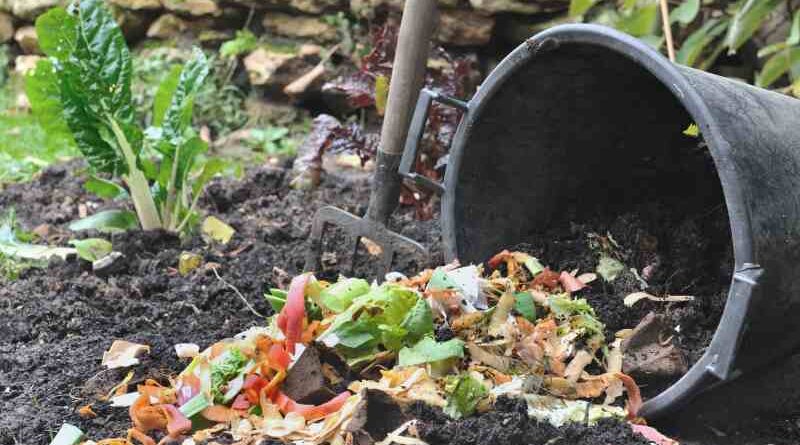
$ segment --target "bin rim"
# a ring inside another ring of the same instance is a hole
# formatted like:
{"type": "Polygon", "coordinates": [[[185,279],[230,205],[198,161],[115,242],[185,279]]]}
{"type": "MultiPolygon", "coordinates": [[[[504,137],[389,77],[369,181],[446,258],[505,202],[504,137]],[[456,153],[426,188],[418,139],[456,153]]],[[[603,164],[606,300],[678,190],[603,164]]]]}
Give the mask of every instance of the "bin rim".
{"type": "MultiPolygon", "coordinates": [[[[604,26],[588,24],[569,24],[557,26],[532,36],[507,55],[491,72],[468,103],[462,119],[454,136],[444,183],[444,194],[442,200],[442,236],[446,260],[451,261],[457,258],[457,222],[455,216],[455,206],[459,172],[467,141],[481,117],[483,108],[517,70],[541,53],[556,50],[563,44],[580,44],[594,46],[621,54],[651,74],[670,91],[697,124],[710,152],[719,177],[728,214],[734,255],[733,276],[728,296],[722,316],[707,350],[685,375],[659,395],[645,402],[640,414],[649,417],[657,417],[672,411],[697,393],[721,381],[731,380],[739,375],[731,367],[747,310],[746,304],[752,291],[752,282],[745,276],[737,276],[738,271],[746,272],[756,264],[751,223],[744,193],[731,154],[731,146],[720,130],[719,124],[696,89],[680,71],[694,69],[676,65],[650,46],[631,36],[604,26]],[[726,366],[720,366],[717,359],[728,351],[726,366]],[[745,293],[747,298],[730,298],[745,293]]],[[[745,87],[756,88],[742,83],[745,87]]]]}

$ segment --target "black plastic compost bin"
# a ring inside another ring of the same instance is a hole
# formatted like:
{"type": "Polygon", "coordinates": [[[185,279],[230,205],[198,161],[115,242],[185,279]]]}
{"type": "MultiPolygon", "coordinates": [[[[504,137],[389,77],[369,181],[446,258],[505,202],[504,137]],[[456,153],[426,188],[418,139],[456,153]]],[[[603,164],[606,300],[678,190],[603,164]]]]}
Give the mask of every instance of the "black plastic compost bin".
{"type": "Polygon", "coordinates": [[[400,171],[405,177],[442,192],[442,223],[446,256],[464,263],[484,261],[489,255],[520,242],[554,224],[569,224],[557,218],[565,203],[597,203],[621,211],[643,193],[656,194],[663,190],[682,190],[688,204],[710,197],[709,176],[716,185],[720,207],[727,207],[735,264],[723,316],[704,355],[681,379],[644,404],[642,415],[655,418],[676,408],[700,392],[787,355],[800,345],[800,291],[800,249],[800,101],[792,98],[672,63],[641,41],[607,28],[593,25],[563,25],[538,34],[515,49],[491,73],[471,100],[465,103],[424,90],[419,100],[400,171]],[[410,171],[431,100],[463,109],[463,116],[453,142],[443,184],[434,184],[410,171]],[[685,127],[695,121],[711,155],[711,174],[670,170],[653,181],[637,183],[629,173],[632,163],[644,157],[670,156],[685,127]]]}

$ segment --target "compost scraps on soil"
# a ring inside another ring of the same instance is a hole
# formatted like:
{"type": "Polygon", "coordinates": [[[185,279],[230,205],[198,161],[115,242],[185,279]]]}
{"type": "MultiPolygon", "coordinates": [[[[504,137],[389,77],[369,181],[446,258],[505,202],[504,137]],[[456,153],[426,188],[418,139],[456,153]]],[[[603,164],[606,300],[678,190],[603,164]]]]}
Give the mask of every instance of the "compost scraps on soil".
{"type": "Polygon", "coordinates": [[[580,292],[598,278],[595,274],[551,270],[527,253],[503,251],[483,265],[461,266],[455,263],[424,271],[412,278],[393,271],[380,283],[342,276],[335,282],[322,281],[310,273],[295,276],[286,289],[273,289],[265,296],[276,312],[266,323],[216,343],[198,353],[194,347],[175,345],[192,362],[166,386],[149,379],[131,392],[117,391],[115,405],[127,406],[132,423],[126,437],[101,439],[97,444],[215,443],[214,439],[225,435],[228,444],[247,445],[271,441],[309,444],[425,444],[416,415],[422,404],[455,421],[494,410],[495,402],[513,399],[525,404],[527,416],[556,428],[613,421],[623,424],[646,443],[675,444],[636,417],[643,400],[636,382],[623,372],[623,332],[609,344],[603,324],[580,292]]]}

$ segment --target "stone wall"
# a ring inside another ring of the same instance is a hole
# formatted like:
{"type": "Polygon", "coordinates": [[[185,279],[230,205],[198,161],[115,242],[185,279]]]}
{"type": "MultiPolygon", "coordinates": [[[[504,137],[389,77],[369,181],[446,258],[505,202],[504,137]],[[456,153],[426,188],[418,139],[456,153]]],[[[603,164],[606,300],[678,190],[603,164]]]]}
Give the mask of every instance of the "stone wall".
{"type": "MultiPolygon", "coordinates": [[[[342,26],[360,26],[360,35],[351,37],[365,48],[366,30],[370,24],[379,23],[387,17],[399,18],[404,0],[105,0],[114,12],[131,46],[135,47],[144,41],[162,41],[171,47],[184,49],[197,44],[213,48],[232,38],[245,26],[264,42],[279,42],[279,45],[263,44],[241,56],[240,82],[248,82],[255,91],[277,99],[295,102],[321,97],[333,109],[347,111],[335,88],[322,88],[326,83],[356,69],[346,58],[335,63],[321,63],[329,55],[328,51],[343,40],[342,26]]],[[[521,41],[565,15],[570,0],[438,0],[440,8],[440,23],[436,30],[437,43],[462,55],[488,62],[476,64],[484,72],[521,41]]],[[[55,5],[66,4],[69,0],[0,0],[0,43],[10,43],[15,71],[22,73],[34,67],[40,53],[33,23],[38,15],[55,5]]],[[[341,42],[339,54],[347,53],[340,50],[347,44],[341,42]]]]}
{"type": "MultiPolygon", "coordinates": [[[[230,34],[248,18],[251,8],[254,12],[253,23],[262,25],[264,30],[279,36],[327,42],[336,40],[336,29],[324,16],[344,11],[353,18],[373,19],[386,13],[395,13],[402,8],[403,0],[105,0],[116,8],[119,19],[130,39],[137,40],[145,37],[170,38],[179,33],[191,31],[199,35],[204,31],[208,40],[221,39],[230,34]]],[[[461,47],[482,47],[497,39],[513,43],[567,9],[569,0],[439,0],[441,10],[437,38],[443,45],[461,47]]],[[[17,30],[30,25],[38,14],[64,0],[0,0],[0,41],[7,42],[13,39],[17,30]]],[[[22,48],[27,52],[35,48],[29,45],[22,48]]]]}

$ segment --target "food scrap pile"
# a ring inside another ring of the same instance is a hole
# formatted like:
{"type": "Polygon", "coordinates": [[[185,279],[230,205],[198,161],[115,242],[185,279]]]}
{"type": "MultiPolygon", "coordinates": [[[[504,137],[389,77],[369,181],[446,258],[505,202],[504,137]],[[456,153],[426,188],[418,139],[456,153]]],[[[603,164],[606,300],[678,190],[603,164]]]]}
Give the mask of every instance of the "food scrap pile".
{"type": "Polygon", "coordinates": [[[286,290],[272,289],[266,296],[276,313],[266,326],[253,328],[201,351],[186,345],[176,345],[179,355],[192,358],[191,363],[165,387],[150,379],[131,393],[120,392],[111,402],[129,408],[132,424],[126,438],[104,439],[98,445],[181,443],[185,445],[206,443],[224,433],[236,445],[258,444],[265,440],[310,444],[424,444],[417,434],[409,407],[422,403],[438,408],[455,420],[490,410],[500,396],[525,399],[529,416],[559,426],[569,422],[593,423],[608,417],[630,422],[634,430],[657,444],[675,444],[636,418],[642,400],[635,380],[622,372],[621,337],[608,342],[604,326],[579,292],[598,278],[594,273],[554,272],[526,253],[503,251],[482,266],[445,265],[410,278],[393,272],[380,284],[342,276],[335,283],[322,282],[309,273],[294,277],[286,290]]]}

